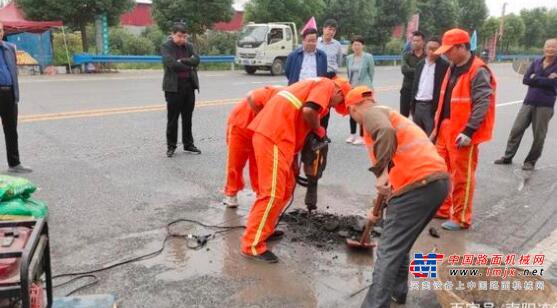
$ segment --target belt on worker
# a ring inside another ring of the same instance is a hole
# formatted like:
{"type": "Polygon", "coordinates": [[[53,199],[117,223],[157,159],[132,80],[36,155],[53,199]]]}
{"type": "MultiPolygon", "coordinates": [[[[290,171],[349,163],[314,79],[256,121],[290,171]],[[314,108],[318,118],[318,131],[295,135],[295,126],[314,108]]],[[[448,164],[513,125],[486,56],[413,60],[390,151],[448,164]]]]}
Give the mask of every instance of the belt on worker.
{"type": "Polygon", "coordinates": [[[434,101],[432,100],[425,100],[427,101],[420,100],[416,100],[415,99],[416,103],[425,104],[430,104],[434,101]]]}
{"type": "Polygon", "coordinates": [[[0,91],[11,91],[13,88],[13,86],[0,86],[0,91]]]}

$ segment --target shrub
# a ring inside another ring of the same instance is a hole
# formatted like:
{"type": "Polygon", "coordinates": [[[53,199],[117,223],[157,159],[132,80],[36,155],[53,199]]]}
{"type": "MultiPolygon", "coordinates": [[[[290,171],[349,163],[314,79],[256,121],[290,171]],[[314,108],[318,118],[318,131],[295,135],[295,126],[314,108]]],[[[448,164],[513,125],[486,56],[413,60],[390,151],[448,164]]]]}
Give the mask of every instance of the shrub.
{"type": "MultiPolygon", "coordinates": [[[[53,35],[53,65],[67,65],[68,63],[65,44],[62,32],[54,32],[53,35]]],[[[81,36],[78,31],[78,33],[66,33],[66,39],[70,61],[72,61],[72,56],[77,53],[82,53],[83,51],[82,47],[81,36]]]]}

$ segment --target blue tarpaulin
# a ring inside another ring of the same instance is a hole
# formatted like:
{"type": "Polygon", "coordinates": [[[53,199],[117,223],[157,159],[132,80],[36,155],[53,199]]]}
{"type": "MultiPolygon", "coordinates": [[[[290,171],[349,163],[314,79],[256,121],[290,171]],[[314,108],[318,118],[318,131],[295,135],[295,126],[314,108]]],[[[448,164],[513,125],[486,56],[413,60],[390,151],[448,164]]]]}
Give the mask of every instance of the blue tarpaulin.
{"type": "Polygon", "coordinates": [[[41,68],[52,64],[53,54],[51,39],[51,29],[42,33],[22,33],[10,35],[7,36],[7,41],[12,43],[16,45],[18,50],[23,50],[29,54],[38,61],[41,68]]]}

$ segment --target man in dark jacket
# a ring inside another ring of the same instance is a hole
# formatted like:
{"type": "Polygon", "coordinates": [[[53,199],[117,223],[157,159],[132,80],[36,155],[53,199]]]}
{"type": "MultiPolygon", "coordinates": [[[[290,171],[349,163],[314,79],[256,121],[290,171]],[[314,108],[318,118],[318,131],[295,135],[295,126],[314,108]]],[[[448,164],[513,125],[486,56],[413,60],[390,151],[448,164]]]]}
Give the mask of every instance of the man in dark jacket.
{"type": "Polygon", "coordinates": [[[178,120],[181,115],[182,119],[182,139],[184,151],[196,154],[201,154],[201,152],[194,144],[192,133],[192,116],[195,104],[195,89],[199,90],[199,83],[197,73],[197,67],[200,61],[199,57],[195,52],[192,44],[187,41],[187,31],[186,26],[182,23],[176,23],[172,29],[172,33],[168,41],[161,46],[161,52],[164,69],[163,88],[167,105],[167,156],[172,157],[177,147],[178,125],[178,120]]]}
{"type": "Polygon", "coordinates": [[[541,156],[549,123],[554,113],[554,107],[557,97],[557,39],[550,39],[545,42],[544,49],[544,57],[533,62],[525,74],[522,82],[529,87],[522,106],[516,118],[510,134],[504,156],[493,163],[498,164],[510,164],[520,145],[521,140],[526,129],[532,124],[534,139],[532,146],[524,162],[522,169],[527,171],[534,170],[536,162],[541,156]]]}
{"type": "Polygon", "coordinates": [[[317,48],[318,32],[316,29],[309,28],[304,31],[302,35],[303,39],[302,43],[302,47],[298,48],[288,55],[285,69],[285,73],[288,79],[288,86],[299,81],[306,79],[318,77],[323,77],[327,75],[327,56],[325,52],[317,48]]]}
{"type": "Polygon", "coordinates": [[[402,87],[400,91],[400,113],[409,118],[412,98],[412,88],[416,70],[417,63],[421,60],[425,58],[424,48],[425,36],[421,31],[414,31],[411,41],[411,51],[403,54],[402,59],[401,71],[404,77],[402,87]]]}
{"type": "Polygon", "coordinates": [[[16,50],[15,46],[2,40],[4,33],[4,28],[2,23],[0,23],[0,115],[2,122],[5,138],[7,159],[9,167],[8,171],[15,173],[28,173],[32,171],[31,169],[21,165],[19,156],[18,145],[17,123],[18,113],[19,91],[17,69],[16,50]]]}
{"type": "Polygon", "coordinates": [[[448,62],[434,53],[441,45],[440,39],[436,37],[432,37],[427,41],[425,52],[427,57],[417,64],[415,78],[413,84],[412,95],[411,112],[414,122],[425,131],[427,135],[430,135],[433,129],[435,112],[439,101],[440,90],[444,77],[449,66],[448,62]]]}

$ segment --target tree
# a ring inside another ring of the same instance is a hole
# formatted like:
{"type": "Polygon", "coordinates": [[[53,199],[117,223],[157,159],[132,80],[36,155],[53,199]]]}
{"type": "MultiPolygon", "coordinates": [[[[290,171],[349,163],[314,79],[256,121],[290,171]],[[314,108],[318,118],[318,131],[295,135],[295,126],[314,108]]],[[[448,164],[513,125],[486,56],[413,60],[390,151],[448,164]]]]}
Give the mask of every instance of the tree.
{"type": "Polygon", "coordinates": [[[505,52],[509,52],[509,47],[518,45],[519,41],[523,36],[525,31],[525,27],[524,23],[520,17],[514,14],[504,16],[504,24],[503,35],[501,43],[501,48],[505,47],[505,52]]]}
{"type": "Polygon", "coordinates": [[[441,36],[446,31],[457,26],[458,14],[458,8],[456,2],[453,0],[417,0],[417,8],[420,15],[420,30],[426,34],[426,36],[433,36],[431,35],[441,36]]]}
{"type": "Polygon", "coordinates": [[[547,17],[546,38],[557,38],[557,9],[553,9],[549,11],[548,10],[547,17]]]}
{"type": "Polygon", "coordinates": [[[21,8],[27,17],[33,20],[61,20],[67,25],[81,31],[83,49],[86,53],[88,49],[88,44],[86,26],[94,21],[96,16],[104,13],[107,14],[109,25],[118,25],[121,14],[133,8],[134,0],[74,0],[70,1],[64,0],[16,0],[17,6],[21,8]]]}
{"type": "Polygon", "coordinates": [[[327,19],[332,18],[338,22],[339,27],[337,31],[337,36],[340,37],[350,38],[354,35],[361,35],[368,38],[370,31],[373,31],[374,13],[374,1],[364,0],[354,0],[350,1],[340,0],[325,0],[325,10],[321,20],[324,21],[327,19]]]}
{"type": "Polygon", "coordinates": [[[223,21],[230,21],[233,14],[232,4],[232,0],[152,0],[153,10],[153,16],[161,30],[169,32],[174,22],[183,21],[187,26],[190,33],[197,34],[201,34],[212,27],[212,24],[223,21]]]}
{"type": "Polygon", "coordinates": [[[488,10],[486,5],[485,0],[457,0],[458,8],[458,26],[469,31],[479,30],[488,16],[488,10]]]}
{"type": "Polygon", "coordinates": [[[529,10],[521,10],[520,15],[524,23],[526,29],[521,43],[527,48],[535,47],[538,48],[543,46],[546,37],[547,21],[547,10],[544,8],[536,8],[529,10]]]}
{"type": "Polygon", "coordinates": [[[394,27],[406,24],[409,18],[411,1],[401,0],[376,0],[376,17],[373,26],[370,30],[369,37],[381,54],[385,51],[385,46],[391,37],[394,27]]]}
{"type": "Polygon", "coordinates": [[[313,16],[318,17],[323,14],[325,7],[325,2],[322,0],[307,0],[303,1],[297,0],[284,0],[280,1],[272,0],[250,0],[245,7],[245,21],[264,23],[277,21],[282,22],[294,22],[299,27],[303,26],[307,20],[313,16]]]}
{"type": "Polygon", "coordinates": [[[500,26],[500,22],[498,18],[494,17],[489,17],[484,23],[481,28],[478,34],[479,36],[478,38],[480,42],[484,42],[484,44],[487,43],[487,40],[495,35],[498,30],[500,26]]]}

